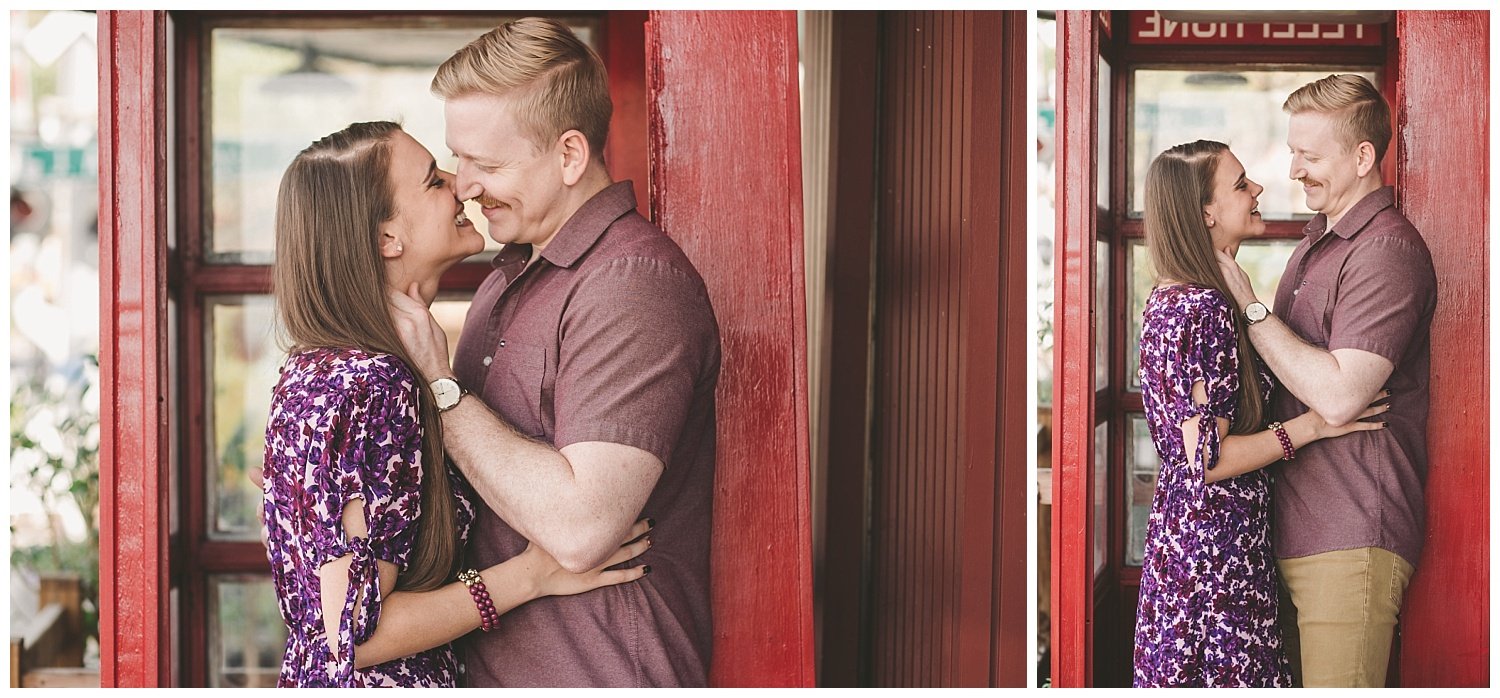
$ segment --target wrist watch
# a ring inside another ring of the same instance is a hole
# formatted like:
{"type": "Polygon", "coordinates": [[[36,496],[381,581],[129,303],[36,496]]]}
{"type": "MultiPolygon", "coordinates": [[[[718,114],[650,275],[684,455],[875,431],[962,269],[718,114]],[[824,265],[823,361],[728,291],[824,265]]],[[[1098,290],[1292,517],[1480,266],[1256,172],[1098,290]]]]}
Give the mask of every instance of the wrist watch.
{"type": "Polygon", "coordinates": [[[463,397],[468,394],[467,390],[462,388],[455,379],[444,377],[431,382],[430,386],[439,412],[445,412],[456,406],[463,397]]]}
{"type": "Polygon", "coordinates": [[[1248,325],[1253,325],[1265,319],[1270,314],[1266,306],[1261,302],[1257,301],[1246,306],[1243,312],[1248,325]]]}

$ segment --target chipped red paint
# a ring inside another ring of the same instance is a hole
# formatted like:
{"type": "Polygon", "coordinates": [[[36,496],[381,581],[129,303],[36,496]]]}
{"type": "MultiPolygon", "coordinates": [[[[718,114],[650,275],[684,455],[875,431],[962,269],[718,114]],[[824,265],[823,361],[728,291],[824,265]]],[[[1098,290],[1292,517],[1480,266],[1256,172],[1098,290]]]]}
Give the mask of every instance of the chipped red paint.
{"type": "Polygon", "coordinates": [[[1471,11],[1412,12],[1397,14],[1399,102],[1398,196],[1402,210],[1422,233],[1432,253],[1438,280],[1438,304],[1431,330],[1431,410],[1428,436],[1427,541],[1406,599],[1401,620],[1400,683],[1404,686],[1489,686],[1489,547],[1489,361],[1488,333],[1489,225],[1489,60],[1488,12],[1471,11]]]}
{"type": "Polygon", "coordinates": [[[792,12],[651,12],[647,31],[652,217],[683,247],[706,281],[721,329],[723,358],[718,394],[719,431],[713,543],[714,652],[710,680],[714,686],[814,686],[805,305],[796,14],[792,12]]]}
{"type": "Polygon", "coordinates": [[[100,562],[100,674],[103,687],[150,687],[170,685],[170,620],[168,610],[168,482],[166,343],[166,134],[164,114],[167,79],[165,53],[166,12],[156,11],[100,11],[98,15],[99,75],[99,223],[101,307],[100,562]]]}

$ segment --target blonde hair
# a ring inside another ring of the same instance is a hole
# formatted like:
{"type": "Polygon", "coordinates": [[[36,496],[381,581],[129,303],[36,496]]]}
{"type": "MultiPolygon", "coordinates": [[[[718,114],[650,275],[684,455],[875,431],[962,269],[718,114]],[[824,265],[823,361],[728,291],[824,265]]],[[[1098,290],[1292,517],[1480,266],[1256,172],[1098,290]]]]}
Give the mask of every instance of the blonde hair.
{"type": "MultiPolygon", "coordinates": [[[[1204,215],[1204,207],[1213,202],[1215,174],[1228,146],[1219,142],[1200,140],[1171,148],[1158,155],[1150,165],[1145,179],[1143,220],[1147,246],[1157,277],[1217,290],[1233,305],[1233,298],[1219,268],[1204,215]]],[[[1257,367],[1257,353],[1249,340],[1243,312],[1232,311],[1238,353],[1240,388],[1236,397],[1237,407],[1230,431],[1236,435],[1260,431],[1265,407],[1257,367]]]]}
{"type": "Polygon", "coordinates": [[[567,130],[579,130],[586,138],[594,158],[602,163],[612,111],[607,72],[599,56],[561,23],[550,19],[530,17],[509,22],[477,38],[445,61],[436,71],[430,90],[444,101],[476,93],[514,98],[513,111],[525,134],[541,150],[567,130]]]}
{"type": "Polygon", "coordinates": [[[1389,105],[1373,84],[1362,76],[1349,74],[1335,74],[1307,84],[1293,92],[1284,102],[1283,111],[1289,114],[1315,112],[1339,117],[1337,131],[1344,146],[1349,149],[1357,147],[1359,143],[1367,141],[1374,147],[1376,163],[1381,161],[1392,138],[1391,115],[1389,105]]]}
{"type": "MultiPolygon", "coordinates": [[[[397,215],[390,173],[390,140],[402,127],[393,122],[355,123],[312,144],[296,156],[282,178],[276,205],[275,250],[272,279],[279,334],[283,347],[293,353],[318,348],[353,348],[392,355],[409,367],[414,365],[401,342],[386,303],[386,269],[378,250],[380,226],[397,215]]],[[[460,556],[456,506],[445,465],[441,423],[429,385],[417,378],[423,462],[420,505],[415,543],[407,566],[398,575],[397,589],[418,591],[436,588],[457,573],[460,556]]]]}

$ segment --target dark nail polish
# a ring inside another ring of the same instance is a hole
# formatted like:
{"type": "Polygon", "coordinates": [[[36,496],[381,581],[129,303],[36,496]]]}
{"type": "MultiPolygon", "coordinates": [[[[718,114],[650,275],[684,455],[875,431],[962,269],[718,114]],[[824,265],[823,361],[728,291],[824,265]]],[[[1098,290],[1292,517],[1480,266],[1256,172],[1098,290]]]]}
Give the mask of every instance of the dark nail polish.
{"type": "Polygon", "coordinates": [[[647,518],[646,521],[649,528],[653,528],[656,524],[654,518],[647,518]]]}
{"type": "Polygon", "coordinates": [[[650,573],[652,569],[650,565],[647,565],[643,567],[643,575],[650,574],[650,573]]]}

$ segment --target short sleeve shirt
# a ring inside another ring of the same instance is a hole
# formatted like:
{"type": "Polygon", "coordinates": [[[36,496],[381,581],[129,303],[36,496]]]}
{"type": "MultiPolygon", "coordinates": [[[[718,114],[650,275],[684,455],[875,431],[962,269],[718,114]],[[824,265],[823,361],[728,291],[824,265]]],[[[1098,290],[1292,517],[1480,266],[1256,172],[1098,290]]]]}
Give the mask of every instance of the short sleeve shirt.
{"type": "MultiPolygon", "coordinates": [[[[1386,385],[1392,392],[1392,408],[1385,416],[1387,429],[1354,433],[1309,444],[1275,470],[1273,537],[1276,557],[1287,558],[1361,547],[1389,549],[1415,566],[1419,558],[1424,534],[1423,488],[1427,469],[1426,433],[1429,400],[1430,326],[1436,304],[1436,278],[1429,250],[1420,234],[1396,207],[1393,188],[1383,187],[1357,202],[1331,231],[1321,213],[1306,225],[1304,238],[1290,258],[1276,295],[1275,311],[1297,335],[1313,345],[1330,351],[1351,348],[1373,353],[1390,360],[1395,367],[1386,385]]],[[[1308,410],[1305,405],[1280,386],[1272,396],[1271,416],[1284,421],[1308,410]]]]}
{"type": "MultiPolygon", "coordinates": [[[[711,637],[709,602],[709,550],[716,440],[715,393],[720,362],[719,329],[702,278],[681,249],[657,227],[638,214],[631,182],[620,182],[602,190],[581,207],[533,262],[530,245],[508,245],[495,257],[494,270],[475,294],[455,355],[455,371],[461,383],[521,433],[560,448],[578,442],[601,441],[637,447],[659,457],[665,468],[641,515],[656,518],[652,549],[629,565],[650,564],[653,572],[640,581],[572,596],[541,598],[505,614],[497,631],[472,635],[464,642],[468,684],[479,686],[706,686],[711,637]]],[[[481,503],[468,550],[470,564],[482,568],[521,553],[528,542],[481,503]]]]}

